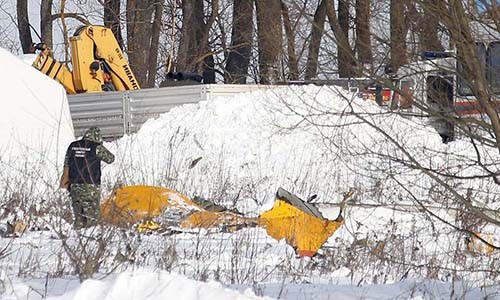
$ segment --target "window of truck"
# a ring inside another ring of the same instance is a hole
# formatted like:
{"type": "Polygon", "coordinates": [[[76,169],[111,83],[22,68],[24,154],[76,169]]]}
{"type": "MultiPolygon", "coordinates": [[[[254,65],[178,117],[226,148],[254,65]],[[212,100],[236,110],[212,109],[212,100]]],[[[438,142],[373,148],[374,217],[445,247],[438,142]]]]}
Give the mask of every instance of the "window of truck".
{"type": "Polygon", "coordinates": [[[500,42],[496,41],[491,43],[488,50],[488,76],[489,82],[491,86],[492,92],[495,94],[500,94],[500,42]]]}

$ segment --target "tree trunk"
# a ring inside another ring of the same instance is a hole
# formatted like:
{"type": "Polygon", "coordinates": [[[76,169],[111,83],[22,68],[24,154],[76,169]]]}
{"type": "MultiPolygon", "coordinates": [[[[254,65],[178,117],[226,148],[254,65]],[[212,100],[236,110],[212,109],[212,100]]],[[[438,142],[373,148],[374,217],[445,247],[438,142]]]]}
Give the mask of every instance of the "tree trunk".
{"type": "Polygon", "coordinates": [[[315,12],[312,24],[308,55],[305,73],[305,80],[310,80],[316,77],[317,73],[318,65],[318,58],[321,41],[324,30],[324,24],[326,17],[326,12],[327,0],[321,0],[315,12]]]}
{"type": "Polygon", "coordinates": [[[104,0],[104,26],[110,28],[115,36],[122,50],[124,49],[124,45],[123,38],[121,33],[120,16],[120,8],[121,0],[104,0]]]}
{"type": "Polygon", "coordinates": [[[181,35],[178,48],[177,55],[176,71],[193,71],[194,67],[191,63],[194,61],[196,56],[190,51],[194,42],[197,30],[196,31],[194,20],[195,2],[200,0],[182,0],[182,22],[181,35]]]}
{"type": "Polygon", "coordinates": [[[155,14],[156,4],[163,5],[157,0],[140,1],[136,0],[127,0],[127,38],[129,62],[140,85],[146,87],[153,87],[148,84],[154,81],[155,74],[147,74],[152,64],[156,69],[157,57],[157,47],[153,50],[154,42],[158,37],[159,32],[155,32],[151,20],[156,19],[155,14]],[[150,81],[149,77],[152,77],[150,81]]]}
{"type": "Polygon", "coordinates": [[[294,29],[292,25],[290,20],[289,11],[287,6],[282,0],[280,1],[281,5],[282,15],[285,31],[287,42],[287,50],[288,58],[287,62],[288,68],[288,74],[287,79],[292,80],[297,80],[299,76],[298,58],[296,54],[295,39],[294,29]]]}
{"type": "Polygon", "coordinates": [[[339,67],[339,78],[347,78],[355,76],[356,64],[353,50],[352,49],[347,38],[347,33],[342,29],[335,13],[335,8],[333,0],[324,0],[327,1],[327,13],[328,19],[331,29],[334,33],[337,43],[339,67]]]}
{"type": "Polygon", "coordinates": [[[450,0],[448,4],[448,11],[440,17],[440,21],[444,23],[456,45],[457,51],[457,60],[463,65],[463,75],[465,80],[470,86],[475,96],[486,113],[490,120],[493,132],[496,142],[496,146],[500,153],[500,118],[494,101],[491,101],[491,92],[485,75],[484,68],[480,61],[476,45],[471,31],[470,24],[471,20],[467,15],[463,6],[461,0],[450,0]]]}
{"type": "Polygon", "coordinates": [[[422,9],[423,13],[418,20],[419,47],[419,51],[443,51],[444,49],[440,40],[438,36],[439,22],[438,11],[438,0],[422,0],[422,9]]]}
{"type": "Polygon", "coordinates": [[[52,24],[52,6],[53,0],[42,0],[40,7],[40,18],[41,38],[41,42],[45,43],[48,47],[52,49],[53,42],[52,37],[53,37],[52,32],[53,25],[52,24]]]}
{"type": "Polygon", "coordinates": [[[33,39],[32,41],[31,30],[29,24],[29,18],[28,13],[27,0],[17,0],[17,10],[18,30],[22,48],[24,53],[32,53],[34,49],[32,49],[33,39]]]}
{"type": "Polygon", "coordinates": [[[265,84],[274,83],[279,80],[279,67],[282,50],[282,29],[280,0],[256,0],[257,22],[257,30],[259,65],[260,83],[265,84]]]}
{"type": "Polygon", "coordinates": [[[225,83],[234,83],[245,84],[248,73],[249,62],[250,60],[253,30],[253,0],[234,0],[233,9],[233,24],[231,36],[231,44],[226,65],[226,71],[224,79],[225,83]]]}
{"type": "Polygon", "coordinates": [[[405,21],[404,2],[400,0],[390,0],[390,35],[391,33],[390,42],[390,57],[392,72],[396,72],[400,66],[407,63],[407,59],[406,30],[405,21]]]}
{"type": "Polygon", "coordinates": [[[371,42],[370,23],[370,0],[356,0],[356,20],[355,18],[356,26],[356,48],[358,60],[361,66],[367,65],[369,70],[370,70],[373,62],[373,58],[371,42]]]}
{"type": "Polygon", "coordinates": [[[350,18],[349,9],[349,0],[338,0],[338,22],[341,30],[341,34],[344,36],[344,40],[348,43],[343,43],[338,45],[338,58],[339,78],[348,78],[353,77],[354,73],[353,66],[354,57],[349,57],[353,54],[349,42],[349,22],[350,18]]]}
{"type": "Polygon", "coordinates": [[[157,67],[159,47],[159,41],[161,30],[161,25],[164,5],[163,1],[157,1],[154,5],[154,17],[152,27],[150,52],[148,60],[148,80],[147,87],[154,87],[157,73],[157,67]]]}
{"type": "MultiPolygon", "coordinates": [[[[204,83],[212,84],[215,83],[215,61],[211,47],[209,43],[210,38],[209,34],[214,22],[218,15],[219,7],[219,0],[211,0],[211,13],[205,22],[201,22],[200,30],[201,32],[199,41],[201,54],[199,56],[203,59],[202,63],[197,65],[197,70],[202,72],[203,76],[204,83]]],[[[201,9],[201,15],[203,15],[203,11],[201,9]]]]}
{"type": "Polygon", "coordinates": [[[204,60],[203,63],[203,69],[202,73],[203,77],[203,82],[206,84],[215,84],[216,82],[215,69],[215,65],[214,56],[212,55],[207,55],[204,60]]]}
{"type": "Polygon", "coordinates": [[[207,43],[202,41],[204,34],[205,18],[202,0],[183,0],[182,5],[183,19],[178,54],[176,70],[184,72],[198,72],[201,70],[199,62],[203,62],[205,57],[201,57],[207,47],[202,46],[207,43]]]}

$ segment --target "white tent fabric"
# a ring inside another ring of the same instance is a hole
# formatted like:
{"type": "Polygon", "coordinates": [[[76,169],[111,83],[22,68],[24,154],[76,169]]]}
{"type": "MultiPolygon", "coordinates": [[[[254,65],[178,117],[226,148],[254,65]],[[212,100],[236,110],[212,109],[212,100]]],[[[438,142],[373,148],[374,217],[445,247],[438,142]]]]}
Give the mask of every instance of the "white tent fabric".
{"type": "Polygon", "coordinates": [[[60,84],[46,76],[6,50],[0,47],[0,63],[2,67],[0,74],[0,93],[2,97],[0,117],[0,160],[5,163],[7,161],[19,161],[21,157],[40,157],[54,166],[60,166],[64,157],[66,147],[74,138],[73,127],[65,90],[60,84]]]}

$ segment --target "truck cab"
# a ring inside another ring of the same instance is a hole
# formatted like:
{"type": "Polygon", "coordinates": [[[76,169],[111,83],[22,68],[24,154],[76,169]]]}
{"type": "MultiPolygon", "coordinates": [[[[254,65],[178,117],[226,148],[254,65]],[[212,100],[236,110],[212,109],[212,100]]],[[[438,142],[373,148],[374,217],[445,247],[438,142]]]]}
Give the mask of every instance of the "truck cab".
{"type": "MultiPolygon", "coordinates": [[[[444,143],[454,140],[457,133],[454,127],[457,118],[484,118],[484,111],[465,78],[463,65],[456,59],[456,52],[423,52],[420,60],[401,67],[392,78],[393,85],[395,89],[391,98],[390,108],[405,115],[419,116],[427,118],[430,125],[435,128],[442,138],[444,143]]],[[[486,78],[491,96],[491,101],[500,102],[500,41],[476,42],[479,59],[486,78]]]]}

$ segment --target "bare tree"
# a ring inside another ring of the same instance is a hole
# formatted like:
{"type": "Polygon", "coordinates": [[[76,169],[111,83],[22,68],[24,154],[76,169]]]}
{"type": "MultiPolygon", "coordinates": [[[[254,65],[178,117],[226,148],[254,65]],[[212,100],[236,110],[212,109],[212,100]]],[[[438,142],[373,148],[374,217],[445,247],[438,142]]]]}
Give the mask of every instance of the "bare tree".
{"type": "Polygon", "coordinates": [[[391,0],[390,5],[390,29],[391,37],[390,42],[391,66],[393,71],[397,71],[399,67],[407,62],[407,49],[406,38],[407,30],[405,20],[405,2],[397,0],[391,0]]]}
{"type": "Polygon", "coordinates": [[[163,5],[163,1],[153,0],[145,1],[127,0],[127,35],[128,55],[130,64],[141,86],[147,87],[151,87],[155,80],[158,49],[158,43],[160,31],[158,29],[162,14],[163,5]],[[155,66],[150,69],[150,65],[155,66]]]}
{"type": "Polygon", "coordinates": [[[326,12],[327,0],[321,0],[314,14],[314,17],[311,23],[311,32],[309,44],[309,50],[306,67],[306,70],[304,79],[309,80],[317,76],[318,62],[318,58],[322,36],[324,31],[324,25],[326,18],[326,12]]]}
{"type": "Polygon", "coordinates": [[[147,87],[153,87],[155,86],[157,71],[158,54],[159,50],[159,43],[161,32],[161,23],[163,12],[164,7],[162,1],[158,1],[153,4],[154,8],[154,17],[152,25],[151,34],[150,53],[148,59],[148,76],[147,87]]]}
{"type": "Polygon", "coordinates": [[[357,53],[357,57],[360,65],[372,65],[373,61],[372,47],[370,29],[370,0],[356,0],[356,5],[355,10],[356,14],[355,18],[356,32],[355,48],[357,53]]]}
{"type": "MultiPolygon", "coordinates": [[[[447,1],[422,0],[416,1],[391,1],[389,6],[358,0],[356,4],[356,41],[346,33],[351,29],[346,17],[351,10],[346,8],[348,3],[341,1],[336,15],[332,0],[328,3],[326,12],[336,48],[331,41],[322,40],[328,47],[319,47],[318,39],[324,38],[322,31],[321,1],[311,22],[311,36],[308,40],[310,49],[305,78],[318,75],[328,77],[327,68],[318,70],[312,55],[332,61],[345,56],[346,68],[339,66],[339,75],[356,76],[357,72],[349,73],[347,66],[355,66],[371,63],[373,68],[365,68],[365,74],[381,87],[386,87],[391,94],[393,103],[400,103],[395,107],[385,106],[379,111],[356,111],[357,100],[343,93],[346,107],[339,111],[335,107],[325,108],[325,103],[314,103],[315,99],[309,99],[302,109],[288,106],[301,120],[295,124],[316,127],[325,144],[331,145],[332,160],[348,163],[353,173],[367,174],[366,181],[375,181],[369,190],[365,190],[371,200],[378,198],[373,189],[385,193],[383,184],[391,185],[399,196],[391,200],[396,204],[403,199],[412,201],[433,222],[446,225],[455,235],[470,237],[493,249],[499,249],[498,241],[489,240],[480,234],[481,225],[468,226],[467,222],[499,227],[498,201],[500,169],[496,158],[500,150],[498,104],[500,100],[500,36],[497,26],[499,19],[494,17],[498,4],[487,1],[482,13],[475,8],[476,2],[472,0],[472,7],[459,0],[447,1]],[[401,115],[400,123],[412,122],[429,130],[425,134],[442,138],[442,142],[449,143],[460,140],[458,148],[466,147],[470,152],[457,154],[439,146],[410,143],[413,132],[399,132],[391,127],[396,123],[384,124],[384,117],[392,121],[401,115]],[[372,145],[362,138],[352,142],[335,136],[358,136],[347,128],[365,125],[380,135],[372,145]],[[457,215],[457,222],[441,217],[432,207],[453,208],[457,215]],[[349,120],[326,124],[321,121],[337,114],[355,117],[349,120]],[[380,165],[370,161],[366,169],[358,170],[359,159],[369,160],[376,156],[380,165]],[[381,26],[371,32],[365,21],[378,15],[383,17],[367,24],[381,26]],[[423,179],[418,184],[404,177],[410,173],[423,179]],[[393,72],[389,75],[382,72],[388,62],[393,66],[393,72]],[[437,156],[443,160],[442,164],[429,163],[437,156]],[[391,151],[385,151],[377,145],[391,145],[391,151]],[[356,45],[356,56],[349,50],[354,41],[356,45]],[[431,51],[423,58],[422,51],[431,51]],[[389,61],[384,58],[388,52],[390,56],[389,61]],[[374,41],[376,47],[368,46],[374,41]],[[374,12],[373,8],[384,10],[374,12]],[[362,48],[368,52],[361,53],[362,48]]],[[[353,79],[360,89],[365,89],[364,82],[353,79]]]]}
{"type": "Polygon", "coordinates": [[[439,23],[439,6],[437,0],[423,0],[422,7],[422,13],[418,20],[418,25],[419,47],[421,51],[443,51],[444,49],[443,45],[439,38],[438,33],[440,28],[439,23]]]}
{"type": "Polygon", "coordinates": [[[210,14],[207,18],[205,15],[205,10],[203,1],[197,0],[184,0],[182,3],[182,22],[181,35],[178,47],[177,63],[176,66],[177,71],[203,73],[205,83],[215,83],[215,75],[213,67],[213,54],[209,44],[209,33],[218,13],[218,1],[212,1],[210,14]]]}
{"type": "Polygon", "coordinates": [[[288,74],[287,78],[291,80],[297,80],[299,75],[298,58],[296,52],[296,46],[294,28],[290,19],[290,15],[288,6],[281,0],[281,5],[283,21],[284,24],[285,34],[287,42],[287,58],[288,74]]]}
{"type": "Polygon", "coordinates": [[[103,6],[104,4],[104,26],[111,28],[111,29],[123,51],[124,46],[123,37],[122,37],[120,21],[121,19],[120,14],[121,16],[120,10],[121,0],[105,0],[103,6]]]}
{"type": "Polygon", "coordinates": [[[198,51],[200,42],[201,29],[204,18],[204,13],[203,2],[198,0],[186,0],[182,2],[182,22],[181,35],[177,53],[177,63],[176,65],[177,71],[187,71],[192,72],[196,71],[196,67],[195,62],[198,57],[198,51]]]}
{"type": "Polygon", "coordinates": [[[28,9],[27,4],[27,0],[17,0],[17,10],[18,30],[22,48],[24,53],[30,53],[34,50],[32,48],[33,40],[31,34],[31,30],[29,22],[28,9]]]}
{"type": "MultiPolygon", "coordinates": [[[[395,71],[390,78],[371,73],[372,77],[388,86],[407,99],[411,99],[413,110],[409,111],[401,110],[397,111],[407,118],[416,112],[436,128],[446,144],[457,138],[475,150],[466,158],[459,158],[450,153],[440,155],[450,157],[463,165],[474,166],[474,176],[460,171],[443,174],[442,169],[426,166],[425,157],[419,155],[386,128],[382,130],[370,116],[357,115],[362,122],[376,129],[383,137],[382,139],[394,145],[403,153],[404,158],[390,155],[374,154],[402,166],[417,170],[433,182],[433,188],[427,191],[440,205],[459,206],[458,210],[465,210],[470,218],[476,218],[488,224],[500,225],[500,216],[492,212],[486,205],[486,193],[479,191],[473,192],[460,186],[479,181],[493,191],[500,182],[497,178],[500,172],[491,154],[500,150],[499,119],[497,105],[500,90],[498,76],[498,43],[500,36],[494,28],[495,21],[489,17],[478,18],[474,8],[466,6],[459,0],[447,2],[423,0],[413,3],[391,1],[390,43],[391,63],[395,71]],[[452,41],[451,46],[455,54],[442,54],[443,40],[436,33],[440,32],[452,41]],[[419,37],[412,42],[408,37],[410,12],[417,20],[417,25],[411,35],[419,37]],[[423,50],[439,51],[432,53],[435,57],[419,59],[418,52],[423,50]],[[409,42],[419,43],[408,47],[409,42]],[[439,197],[433,194],[439,189],[439,197]],[[410,87],[404,87],[405,81],[410,87]],[[415,49],[416,53],[408,52],[415,49]]],[[[431,217],[446,224],[458,232],[467,234],[479,239],[490,247],[498,249],[499,245],[487,241],[471,229],[465,226],[452,224],[433,213],[427,208],[424,200],[408,191],[415,187],[408,183],[404,184],[399,181],[401,189],[409,193],[418,205],[424,208],[431,217]]],[[[450,163],[449,168],[462,168],[450,163]]],[[[372,154],[376,151],[365,149],[372,154]]]]}
{"type": "Polygon", "coordinates": [[[338,22],[340,29],[340,33],[342,36],[342,38],[338,40],[342,42],[338,44],[337,50],[338,54],[338,67],[339,77],[344,78],[355,77],[354,68],[354,56],[349,42],[350,20],[351,19],[349,10],[350,10],[350,0],[338,0],[338,22]]]}
{"type": "Polygon", "coordinates": [[[460,1],[455,0],[449,2],[447,13],[441,16],[449,31],[453,41],[456,43],[457,51],[457,58],[463,67],[462,75],[471,88],[472,92],[479,102],[490,121],[491,131],[495,141],[495,146],[500,150],[500,118],[494,102],[492,102],[492,91],[491,86],[486,78],[485,69],[480,60],[480,56],[473,35],[471,28],[471,19],[460,1]]]}
{"type": "Polygon", "coordinates": [[[227,58],[225,80],[226,83],[246,83],[246,78],[248,74],[248,68],[250,60],[251,52],[253,29],[253,0],[234,0],[233,5],[233,18],[231,36],[231,44],[227,58]]]}
{"type": "Polygon", "coordinates": [[[339,18],[335,13],[334,0],[326,0],[328,4],[327,7],[327,14],[329,23],[335,37],[337,45],[337,56],[339,77],[344,78],[356,77],[357,69],[354,53],[350,45],[348,33],[348,24],[349,12],[348,14],[349,6],[347,1],[339,2],[339,18]]]}
{"type": "Polygon", "coordinates": [[[53,38],[53,17],[52,12],[53,0],[42,0],[40,6],[40,20],[41,38],[41,42],[45,43],[49,48],[52,48],[53,38]]]}
{"type": "Polygon", "coordinates": [[[282,53],[282,29],[281,6],[279,0],[256,0],[257,22],[257,27],[259,62],[260,83],[267,84],[276,82],[280,80],[280,72],[279,72],[282,53]]]}

